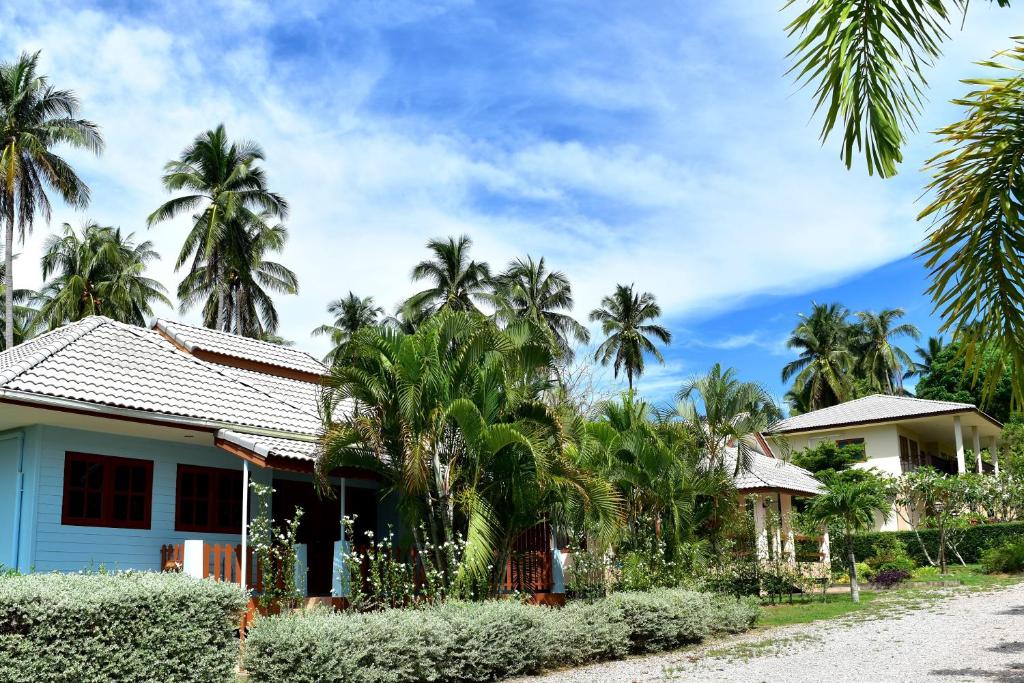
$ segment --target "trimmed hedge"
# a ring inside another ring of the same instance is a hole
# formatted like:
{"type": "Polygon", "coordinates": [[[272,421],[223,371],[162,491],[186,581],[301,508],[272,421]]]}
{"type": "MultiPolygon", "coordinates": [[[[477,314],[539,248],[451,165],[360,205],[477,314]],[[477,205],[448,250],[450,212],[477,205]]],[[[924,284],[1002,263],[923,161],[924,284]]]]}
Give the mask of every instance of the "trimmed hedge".
{"type": "MultiPolygon", "coordinates": [[[[1024,540],[1024,522],[981,524],[968,528],[958,548],[966,563],[980,563],[983,551],[991,547],[1002,545],[1007,542],[1024,540]]],[[[894,536],[903,541],[911,558],[919,565],[928,564],[913,531],[897,531],[895,532],[874,532],[858,534],[854,538],[854,550],[857,561],[861,562],[874,554],[873,546],[881,540],[894,536]]],[[[831,552],[834,571],[848,571],[847,552],[845,542],[841,535],[833,535],[831,541],[831,552]]],[[[937,558],[938,544],[938,531],[933,529],[923,529],[918,533],[933,559],[937,558]]],[[[956,562],[956,557],[949,557],[950,562],[956,562]]]]}
{"type": "Polygon", "coordinates": [[[208,682],[229,680],[236,666],[238,649],[234,634],[246,602],[245,594],[231,584],[197,580],[178,574],[145,572],[67,574],[51,573],[0,577],[0,680],[11,683],[80,683],[161,681],[166,682],[208,682]]]}
{"type": "Polygon", "coordinates": [[[631,652],[650,652],[699,641],[714,633],[743,631],[754,625],[759,609],[755,603],[684,590],[659,590],[648,593],[620,593],[592,603],[573,603],[560,610],[512,602],[454,603],[417,610],[392,610],[362,614],[319,610],[260,618],[249,630],[242,661],[252,681],[391,683],[445,681],[487,681],[553,668],[622,657],[631,652]]]}

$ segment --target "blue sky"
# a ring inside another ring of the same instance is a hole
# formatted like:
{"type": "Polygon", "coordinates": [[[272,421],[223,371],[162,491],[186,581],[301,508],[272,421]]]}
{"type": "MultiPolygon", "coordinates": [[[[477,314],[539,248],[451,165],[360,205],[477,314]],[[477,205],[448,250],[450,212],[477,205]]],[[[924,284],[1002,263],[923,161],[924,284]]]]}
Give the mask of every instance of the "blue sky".
{"type": "MultiPolygon", "coordinates": [[[[300,296],[280,301],[283,335],[318,353],[325,347],[307,333],[323,321],[326,302],[352,290],[390,307],[414,290],[407,277],[429,237],[465,233],[474,237],[477,256],[497,265],[526,253],[542,256],[573,279],[580,318],[620,281],[656,293],[676,338],[665,367],[653,369],[640,387],[658,400],[668,398],[684,378],[720,360],[782,395],[778,370],[791,356],[781,343],[799,313],[815,301],[841,301],[852,309],[902,306],[926,334],[934,331],[921,265],[909,259],[926,229],[914,219],[926,178],[917,170],[934,147],[928,132],[956,116],[948,100],[964,90],[957,80],[980,73],[971,63],[1004,46],[1022,13],[975,2],[963,30],[954,25],[946,56],[927,73],[933,89],[899,177],[885,182],[841,165],[834,142],[821,147],[808,99],[787,77],[785,24],[793,15],[773,2],[517,2],[426,1],[264,2],[249,0],[96,3],[13,0],[0,6],[0,56],[42,48],[43,67],[55,83],[78,91],[87,116],[102,125],[108,148],[100,159],[69,153],[93,189],[93,203],[85,212],[57,209],[52,226],[91,218],[151,238],[165,257],[152,272],[172,289],[180,278],[172,266],[187,220],[146,230],[144,218],[165,199],[159,172],[195,135],[223,121],[232,136],[256,139],[266,148],[269,180],[292,203],[291,240],[280,260],[299,272],[300,296]]],[[[38,286],[38,256],[48,229],[41,223],[16,262],[15,278],[23,285],[38,286]]],[[[197,314],[166,311],[159,313],[195,321],[197,314]]]]}

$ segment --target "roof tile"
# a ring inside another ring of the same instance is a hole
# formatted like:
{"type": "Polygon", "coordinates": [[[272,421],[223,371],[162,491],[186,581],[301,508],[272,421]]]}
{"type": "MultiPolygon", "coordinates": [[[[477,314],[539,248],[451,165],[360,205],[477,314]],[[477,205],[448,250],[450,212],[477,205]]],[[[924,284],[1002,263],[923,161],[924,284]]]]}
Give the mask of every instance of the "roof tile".
{"type": "Polygon", "coordinates": [[[772,432],[781,433],[832,427],[869,422],[879,422],[976,409],[973,404],[944,401],[937,401],[901,396],[892,396],[876,394],[792,417],[781,421],[772,427],[772,432]]]}

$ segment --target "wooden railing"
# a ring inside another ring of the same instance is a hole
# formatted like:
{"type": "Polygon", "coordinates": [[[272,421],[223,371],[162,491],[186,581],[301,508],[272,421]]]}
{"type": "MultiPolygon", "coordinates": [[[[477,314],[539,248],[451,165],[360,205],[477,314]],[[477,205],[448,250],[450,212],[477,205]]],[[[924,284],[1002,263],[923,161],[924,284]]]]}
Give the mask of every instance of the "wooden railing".
{"type": "MultiPolygon", "coordinates": [[[[242,549],[240,544],[211,544],[203,542],[202,577],[242,584],[242,570],[241,565],[242,549]]],[[[185,560],[184,544],[166,544],[161,547],[161,571],[180,571],[184,568],[185,560]]],[[[252,548],[248,548],[246,587],[262,591],[262,574],[252,548]]]]}
{"type": "Polygon", "coordinates": [[[507,591],[536,592],[546,592],[552,590],[552,556],[550,550],[513,551],[506,565],[506,569],[502,588],[507,591]]]}

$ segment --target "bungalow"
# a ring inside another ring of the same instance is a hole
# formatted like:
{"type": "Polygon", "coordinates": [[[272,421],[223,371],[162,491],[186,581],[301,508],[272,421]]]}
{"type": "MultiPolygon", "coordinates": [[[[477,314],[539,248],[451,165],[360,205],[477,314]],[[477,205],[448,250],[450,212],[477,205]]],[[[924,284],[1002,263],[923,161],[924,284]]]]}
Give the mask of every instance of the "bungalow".
{"type": "Polygon", "coordinates": [[[336,495],[326,498],[315,493],[312,475],[317,434],[321,427],[318,386],[326,367],[303,351],[162,319],[149,330],[98,317],[91,317],[42,335],[0,355],[0,564],[23,571],[71,571],[91,568],[159,570],[170,560],[183,561],[186,547],[197,549],[189,563],[195,574],[254,578],[241,520],[250,517],[249,479],[274,487],[272,506],[275,519],[289,519],[297,506],[305,511],[298,537],[309,595],[328,595],[337,590],[334,567],[340,555],[341,517],[357,515],[357,533],[370,529],[380,534],[399,519],[394,502],[380,496],[379,484],[369,471],[338,471],[331,481],[336,495]]]}
{"type": "MultiPolygon", "coordinates": [[[[276,520],[290,519],[298,506],[305,512],[298,533],[297,583],[309,596],[342,597],[342,517],[355,515],[357,539],[370,530],[379,536],[400,523],[396,502],[383,493],[373,473],[352,468],[332,473],[333,496],[319,496],[312,481],[317,438],[322,428],[320,384],[327,367],[304,351],[172,321],[158,319],[150,330],[99,317],[91,317],[39,336],[0,354],[0,565],[23,571],[74,571],[91,568],[161,570],[175,564],[187,573],[257,584],[244,521],[252,519],[251,480],[273,488],[272,513],[276,520]]],[[[769,539],[764,513],[774,505],[787,524],[792,496],[815,496],[820,486],[806,471],[772,457],[766,444],[736,481],[741,499],[752,505],[758,525],[758,550],[764,557],[782,552],[795,561],[792,529],[785,525],[769,539]]],[[[563,557],[548,533],[530,536],[522,567],[508,566],[509,588],[561,592],[563,557]]]]}
{"type": "MultiPolygon", "coordinates": [[[[991,453],[991,468],[998,474],[999,468],[997,445],[1002,432],[1002,425],[972,404],[929,400],[903,396],[872,395],[782,420],[772,428],[773,435],[786,441],[791,451],[795,452],[829,441],[840,445],[855,443],[864,444],[866,461],[855,465],[860,468],[874,468],[888,475],[896,476],[922,466],[929,466],[950,474],[965,473],[969,467],[981,473],[987,469],[982,457],[983,446],[991,453]],[[967,458],[966,444],[971,446],[971,459],[967,458]]],[[[896,514],[884,522],[880,519],[877,526],[883,530],[906,529],[906,522],[896,514]]]]}

